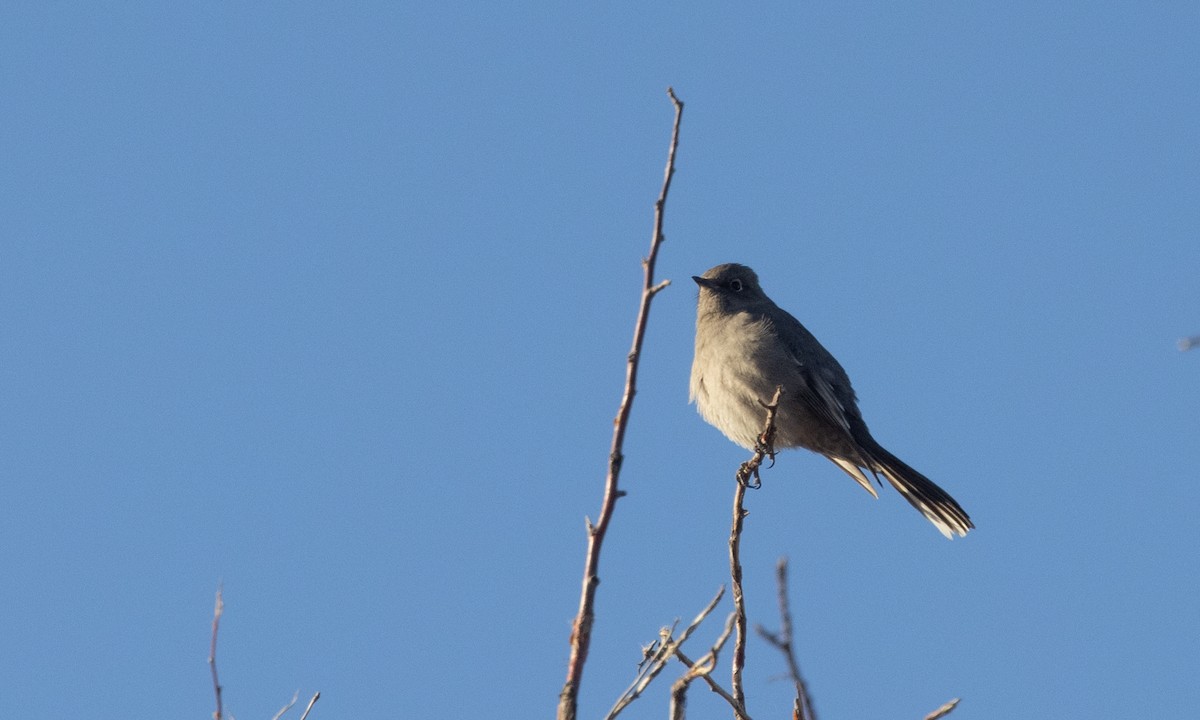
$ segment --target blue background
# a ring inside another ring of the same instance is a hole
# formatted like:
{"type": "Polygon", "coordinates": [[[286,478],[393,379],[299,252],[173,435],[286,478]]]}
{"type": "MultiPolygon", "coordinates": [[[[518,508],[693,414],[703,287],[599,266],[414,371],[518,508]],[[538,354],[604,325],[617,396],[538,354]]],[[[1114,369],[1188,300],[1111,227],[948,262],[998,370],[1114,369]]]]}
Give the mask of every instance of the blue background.
{"type": "MultiPolygon", "coordinates": [[[[672,284],[654,302],[628,441],[621,500],[602,562],[595,641],[581,696],[581,717],[600,717],[632,677],[643,646],[676,617],[691,618],[726,580],[731,475],[747,454],[704,423],[686,402],[696,291],[688,277],[727,260],[755,266],[769,295],[800,318],[848,368],[877,439],[953,493],[979,530],[950,544],[889,489],[875,502],[824,458],[787,452],[751,495],[743,548],[750,621],[776,628],[774,560],[789,555],[799,655],[821,718],[920,717],[955,695],[965,698],[955,717],[1186,717],[1200,705],[1198,354],[1177,352],[1176,339],[1200,331],[1200,10],[1195,3],[654,3],[12,3],[0,11],[0,638],[5,712],[13,717],[205,717],[214,706],[206,661],[214,589],[223,581],[227,606],[218,655],[228,711],[241,718],[268,718],[294,693],[323,692],[311,718],[551,716],[561,687],[584,557],[584,515],[596,516],[672,117],[667,84],[687,103],[659,270],[672,284]]],[[[791,709],[781,656],[755,638],[746,669],[751,714],[777,718],[791,709]]],[[[661,718],[672,670],[628,716],[661,718]]],[[[692,717],[728,717],[718,698],[698,688],[692,717]]],[[[720,628],[715,616],[694,641],[697,656],[720,628]]]]}

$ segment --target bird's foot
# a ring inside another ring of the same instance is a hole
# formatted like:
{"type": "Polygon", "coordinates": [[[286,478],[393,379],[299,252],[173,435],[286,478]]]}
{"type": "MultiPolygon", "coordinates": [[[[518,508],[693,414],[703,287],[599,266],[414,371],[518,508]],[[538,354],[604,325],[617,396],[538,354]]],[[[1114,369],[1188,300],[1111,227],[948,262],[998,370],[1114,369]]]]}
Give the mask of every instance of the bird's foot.
{"type": "Polygon", "coordinates": [[[769,468],[773,467],[775,461],[776,451],[773,445],[773,437],[774,433],[772,431],[770,438],[766,432],[758,438],[755,445],[755,453],[760,457],[764,457],[770,460],[769,468]]]}
{"type": "Polygon", "coordinates": [[[749,489],[759,489],[761,486],[761,479],[759,475],[759,468],[760,462],[756,460],[753,460],[742,463],[736,477],[738,483],[749,489]]]}

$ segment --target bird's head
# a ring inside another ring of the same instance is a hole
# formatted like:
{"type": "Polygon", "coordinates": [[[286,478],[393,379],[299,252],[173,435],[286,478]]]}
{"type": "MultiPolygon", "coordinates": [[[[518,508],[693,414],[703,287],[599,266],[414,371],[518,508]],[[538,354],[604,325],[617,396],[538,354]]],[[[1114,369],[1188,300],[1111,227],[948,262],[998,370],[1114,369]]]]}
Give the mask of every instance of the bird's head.
{"type": "Polygon", "coordinates": [[[727,263],[713,267],[700,276],[692,276],[699,287],[699,307],[701,312],[708,310],[730,312],[752,309],[769,300],[761,288],[756,273],[749,267],[734,263],[727,263]]]}

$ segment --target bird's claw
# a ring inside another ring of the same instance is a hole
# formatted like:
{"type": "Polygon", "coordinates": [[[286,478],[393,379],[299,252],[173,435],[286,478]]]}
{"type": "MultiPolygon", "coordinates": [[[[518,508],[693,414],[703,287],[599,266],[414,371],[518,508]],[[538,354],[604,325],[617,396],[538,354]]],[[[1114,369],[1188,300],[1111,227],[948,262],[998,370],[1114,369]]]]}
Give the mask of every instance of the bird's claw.
{"type": "Polygon", "coordinates": [[[764,434],[757,439],[755,446],[755,453],[770,460],[769,468],[774,467],[776,452],[772,442],[773,438],[769,438],[764,434]]]}
{"type": "Polygon", "coordinates": [[[759,475],[759,463],[752,460],[745,462],[741,465],[737,474],[737,482],[747,489],[759,489],[761,486],[761,479],[759,475]]]}

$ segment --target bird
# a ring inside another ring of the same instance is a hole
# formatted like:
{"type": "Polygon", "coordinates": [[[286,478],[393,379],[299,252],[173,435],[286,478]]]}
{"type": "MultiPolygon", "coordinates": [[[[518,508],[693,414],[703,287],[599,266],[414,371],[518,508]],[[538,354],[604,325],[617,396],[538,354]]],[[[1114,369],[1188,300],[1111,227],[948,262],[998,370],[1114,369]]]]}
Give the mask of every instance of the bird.
{"type": "Polygon", "coordinates": [[[877,499],[868,472],[882,488],[881,476],[932,523],[945,537],[964,536],[975,526],[968,515],[946,491],[892,454],[874,439],[863,418],[849,377],[837,359],[794,317],[774,303],[761,288],[757,274],[744,264],[720,264],[693,278],[699,287],[694,358],[690,376],[689,401],[695,403],[701,417],[742,448],[757,450],[766,415],[764,407],[779,385],[783,389],[775,420],[774,448],[803,448],[825,456],[877,499]]]}

